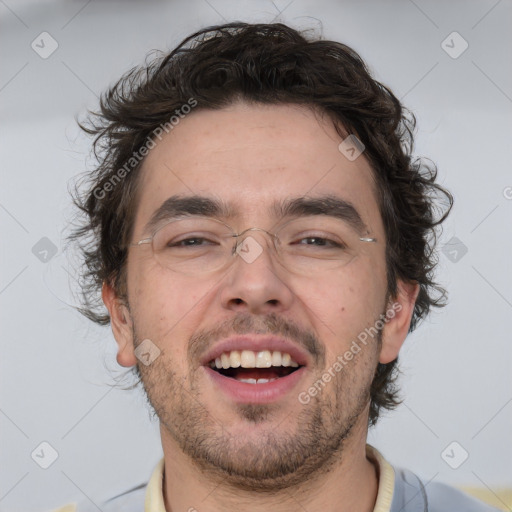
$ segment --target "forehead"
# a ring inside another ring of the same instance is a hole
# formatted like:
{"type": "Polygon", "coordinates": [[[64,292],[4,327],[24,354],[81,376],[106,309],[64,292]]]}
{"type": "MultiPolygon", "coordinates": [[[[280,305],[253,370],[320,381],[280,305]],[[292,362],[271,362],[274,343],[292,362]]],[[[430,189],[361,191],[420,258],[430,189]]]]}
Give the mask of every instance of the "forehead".
{"type": "Polygon", "coordinates": [[[333,195],[351,202],[357,209],[371,230],[380,229],[380,217],[375,196],[372,170],[363,155],[353,161],[348,160],[337,148],[342,140],[329,118],[306,107],[291,105],[253,105],[238,103],[219,110],[197,110],[186,116],[150,150],[143,163],[134,231],[139,233],[154,211],[171,196],[185,196],[198,195],[221,199],[244,221],[260,220],[268,214],[267,206],[275,201],[292,197],[333,195]]]}

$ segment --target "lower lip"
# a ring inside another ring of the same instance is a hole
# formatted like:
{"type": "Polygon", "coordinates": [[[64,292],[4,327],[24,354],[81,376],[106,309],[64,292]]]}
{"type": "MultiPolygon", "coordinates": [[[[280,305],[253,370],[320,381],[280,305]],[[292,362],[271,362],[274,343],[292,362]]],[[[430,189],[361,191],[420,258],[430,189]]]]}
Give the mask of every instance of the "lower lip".
{"type": "Polygon", "coordinates": [[[207,375],[212,379],[214,383],[234,401],[238,403],[266,403],[275,402],[289,393],[298,383],[304,375],[305,371],[305,367],[300,368],[287,376],[279,378],[270,382],[259,384],[253,384],[241,382],[233,378],[227,377],[208,367],[204,367],[207,375]]]}

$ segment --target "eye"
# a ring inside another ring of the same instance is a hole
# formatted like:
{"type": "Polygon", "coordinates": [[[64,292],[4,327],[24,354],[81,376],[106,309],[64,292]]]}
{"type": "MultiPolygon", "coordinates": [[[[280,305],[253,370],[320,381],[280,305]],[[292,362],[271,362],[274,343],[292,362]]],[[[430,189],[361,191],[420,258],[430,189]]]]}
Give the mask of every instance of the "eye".
{"type": "Polygon", "coordinates": [[[320,248],[333,249],[347,249],[347,245],[340,241],[336,241],[330,238],[319,236],[313,235],[308,236],[299,236],[295,237],[296,242],[292,242],[292,245],[296,245],[304,247],[320,248]]]}
{"type": "Polygon", "coordinates": [[[342,246],[338,243],[334,241],[327,238],[314,236],[309,236],[311,237],[306,237],[301,239],[300,242],[307,240],[306,245],[324,246],[335,247],[340,247],[342,246]]]}
{"type": "Polygon", "coordinates": [[[195,237],[190,237],[177,241],[171,240],[167,242],[165,247],[171,248],[188,247],[201,247],[207,245],[211,245],[217,243],[203,237],[193,236],[195,237]]]}

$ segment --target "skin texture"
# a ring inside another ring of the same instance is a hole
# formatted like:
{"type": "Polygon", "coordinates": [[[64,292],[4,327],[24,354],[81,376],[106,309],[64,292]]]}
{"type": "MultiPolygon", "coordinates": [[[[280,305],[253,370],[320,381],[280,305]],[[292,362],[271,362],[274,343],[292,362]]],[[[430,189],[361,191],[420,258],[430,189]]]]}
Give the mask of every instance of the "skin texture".
{"type": "MultiPolygon", "coordinates": [[[[208,276],[183,276],[162,267],[153,258],[150,245],[130,248],[127,267],[128,304],[123,304],[108,283],[103,286],[103,299],[111,315],[112,327],[118,346],[117,363],[127,367],[139,363],[133,351],[142,340],[149,338],[162,352],[149,366],[139,364],[146,393],[159,418],[165,462],[164,494],[167,511],[188,510],[191,506],[202,512],[239,509],[289,511],[302,507],[308,510],[373,511],[379,480],[374,466],[365,456],[370,386],[378,360],[384,364],[395,359],[406,337],[419,286],[400,282],[398,297],[386,297],[385,235],[375,195],[371,168],[364,155],[351,162],[337,150],[341,139],[328,117],[319,115],[309,108],[289,105],[262,106],[237,103],[220,111],[198,110],[187,116],[148,154],[143,165],[132,243],[149,235],[142,230],[152,213],[170,196],[199,194],[228,201],[239,212],[231,224],[239,231],[253,226],[269,229],[277,220],[269,215],[268,206],[275,199],[333,194],[353,203],[377,243],[362,243],[360,254],[343,267],[312,278],[289,273],[274,260],[267,249],[250,265],[238,257],[227,270],[208,276]],[[210,381],[197,355],[234,332],[284,335],[308,351],[309,363],[297,387],[277,402],[269,404],[236,404],[210,381]],[[385,325],[379,336],[372,339],[306,406],[296,398],[323,375],[364,329],[371,326],[394,303],[402,307],[385,325]]],[[[265,237],[253,235],[265,248],[265,237]]]]}

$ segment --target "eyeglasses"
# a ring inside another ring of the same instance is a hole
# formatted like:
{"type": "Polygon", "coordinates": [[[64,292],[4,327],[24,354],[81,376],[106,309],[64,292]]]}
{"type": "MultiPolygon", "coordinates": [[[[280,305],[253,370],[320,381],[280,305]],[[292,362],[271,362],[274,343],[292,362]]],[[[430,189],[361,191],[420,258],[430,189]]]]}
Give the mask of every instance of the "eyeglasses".
{"type": "Polygon", "coordinates": [[[247,263],[253,263],[267,247],[278,262],[289,271],[301,275],[313,275],[346,265],[365,251],[366,242],[378,242],[375,238],[362,237],[346,222],[340,219],[326,216],[313,216],[296,218],[277,226],[273,233],[263,229],[254,227],[238,233],[231,227],[220,220],[199,216],[171,220],[157,229],[152,237],[146,238],[129,245],[136,246],[150,244],[156,261],[165,268],[186,275],[198,275],[226,269],[239,256],[247,263]],[[259,233],[267,235],[273,243],[262,243],[259,233]],[[244,235],[249,232],[255,236],[244,235]]]}

